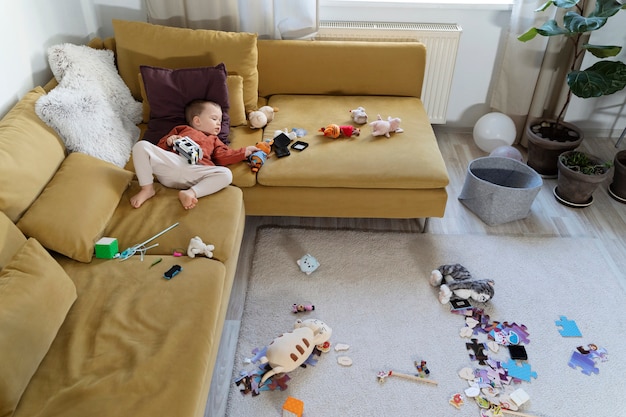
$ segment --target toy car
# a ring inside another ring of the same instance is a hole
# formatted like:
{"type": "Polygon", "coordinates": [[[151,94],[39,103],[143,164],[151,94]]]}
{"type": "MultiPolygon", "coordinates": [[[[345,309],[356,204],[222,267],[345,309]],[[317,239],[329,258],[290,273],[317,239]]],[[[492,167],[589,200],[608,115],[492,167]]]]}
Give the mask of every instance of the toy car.
{"type": "Polygon", "coordinates": [[[174,150],[179,154],[184,157],[188,160],[189,164],[197,164],[202,159],[203,155],[202,149],[200,147],[197,143],[187,136],[181,138],[174,141],[173,146],[174,150]]]}
{"type": "Polygon", "coordinates": [[[182,271],[182,267],[179,265],[174,265],[168,270],[164,273],[164,278],[169,280],[175,276],[182,271]]]}

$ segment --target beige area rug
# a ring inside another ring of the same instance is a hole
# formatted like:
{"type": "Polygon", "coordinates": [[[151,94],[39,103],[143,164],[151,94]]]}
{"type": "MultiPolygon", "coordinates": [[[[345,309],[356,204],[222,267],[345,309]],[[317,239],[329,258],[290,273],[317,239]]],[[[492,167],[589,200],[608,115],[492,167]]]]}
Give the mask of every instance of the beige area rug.
{"type": "MultiPolygon", "coordinates": [[[[458,411],[448,402],[455,393],[463,393],[469,384],[457,375],[462,368],[487,369],[471,359],[459,329],[465,326],[464,317],[451,313],[449,304],[441,305],[437,298],[438,291],[427,282],[431,270],[443,264],[460,263],[467,267],[476,279],[489,278],[496,282],[496,292],[492,301],[482,306],[492,321],[522,324],[527,327],[529,343],[525,345],[529,364],[536,377],[513,385],[512,389],[521,388],[531,397],[518,411],[534,416],[553,417],[626,415],[623,380],[626,374],[626,294],[620,280],[625,278],[604,253],[602,242],[593,239],[439,235],[290,228],[259,228],[244,315],[233,372],[233,381],[243,371],[252,372],[256,367],[243,361],[253,356],[252,349],[267,345],[275,336],[291,330],[297,318],[320,318],[333,328],[331,343],[351,346],[347,352],[331,351],[320,356],[316,365],[293,370],[285,391],[261,391],[258,396],[242,395],[235,383],[231,385],[227,415],[232,416],[281,416],[282,404],[289,395],[303,400],[305,417],[382,416],[479,416],[479,406],[468,397],[458,411]],[[568,366],[569,359],[578,346],[587,346],[590,342],[608,350],[608,361],[595,363],[598,373],[587,375],[568,366]],[[415,360],[426,360],[434,385],[390,377],[383,385],[377,382],[377,372],[390,370],[413,375],[415,360]],[[583,337],[562,337],[555,323],[562,315],[575,322],[583,337]],[[307,252],[313,255],[322,265],[310,275],[302,273],[295,261],[307,252]],[[291,312],[293,303],[312,303],[315,311],[297,315],[291,312]],[[338,364],[339,356],[348,356],[354,362],[349,368],[338,364]]],[[[487,352],[491,359],[505,361],[510,359],[507,347],[497,353],[487,352]]],[[[487,334],[476,335],[479,342],[488,342],[487,334]]]]}

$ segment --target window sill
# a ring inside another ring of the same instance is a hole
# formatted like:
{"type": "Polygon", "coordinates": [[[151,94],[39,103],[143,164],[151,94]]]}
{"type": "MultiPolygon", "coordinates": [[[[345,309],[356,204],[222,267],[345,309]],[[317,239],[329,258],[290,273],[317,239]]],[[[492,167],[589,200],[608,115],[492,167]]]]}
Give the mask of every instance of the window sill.
{"type": "Polygon", "coordinates": [[[511,10],[515,0],[419,0],[319,0],[320,7],[374,7],[397,8],[434,8],[439,9],[443,8],[456,9],[507,10],[511,10]]]}

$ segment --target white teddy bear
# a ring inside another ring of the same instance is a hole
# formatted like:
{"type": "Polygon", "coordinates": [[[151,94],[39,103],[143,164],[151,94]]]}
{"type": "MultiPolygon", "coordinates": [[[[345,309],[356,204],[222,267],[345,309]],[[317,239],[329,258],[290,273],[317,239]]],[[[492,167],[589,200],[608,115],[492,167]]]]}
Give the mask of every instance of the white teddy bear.
{"type": "Polygon", "coordinates": [[[353,121],[357,124],[366,124],[368,120],[368,117],[363,107],[360,106],[356,108],[351,110],[350,111],[353,121]]]}
{"type": "Polygon", "coordinates": [[[269,106],[262,106],[257,110],[251,111],[248,115],[249,128],[254,129],[259,129],[264,127],[274,119],[274,115],[277,110],[276,108],[269,106]]]}
{"type": "Polygon", "coordinates": [[[213,250],[215,249],[214,245],[205,244],[200,237],[196,236],[191,239],[188,247],[187,254],[190,258],[194,258],[197,255],[203,255],[209,258],[213,258],[213,250]]]}

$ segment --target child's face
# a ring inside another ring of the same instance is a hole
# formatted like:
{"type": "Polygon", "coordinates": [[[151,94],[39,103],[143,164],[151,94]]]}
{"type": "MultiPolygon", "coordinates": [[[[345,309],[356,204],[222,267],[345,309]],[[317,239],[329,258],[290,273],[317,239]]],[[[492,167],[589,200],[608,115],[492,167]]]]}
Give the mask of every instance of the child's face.
{"type": "Polygon", "coordinates": [[[214,105],[206,104],[203,111],[199,115],[194,117],[193,120],[192,127],[203,132],[207,134],[217,135],[221,129],[222,116],[222,112],[220,108],[214,105]]]}

